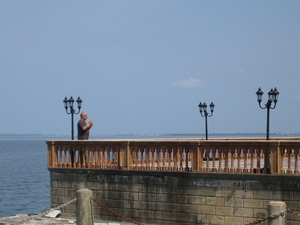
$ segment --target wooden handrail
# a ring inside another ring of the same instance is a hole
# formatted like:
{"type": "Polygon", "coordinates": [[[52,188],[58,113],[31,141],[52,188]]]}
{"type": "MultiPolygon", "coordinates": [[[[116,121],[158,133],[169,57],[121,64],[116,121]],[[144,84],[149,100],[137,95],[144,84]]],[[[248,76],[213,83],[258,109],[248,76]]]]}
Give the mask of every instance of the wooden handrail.
{"type": "Polygon", "coordinates": [[[134,140],[101,140],[79,141],[68,141],[56,140],[46,141],[48,148],[48,168],[98,169],[103,170],[107,169],[114,170],[161,171],[178,172],[189,171],[194,172],[217,173],[253,173],[299,175],[300,169],[300,140],[282,139],[275,140],[245,139],[235,139],[227,140],[219,139],[211,140],[189,139],[150,139],[142,140],[138,139],[134,140]]]}

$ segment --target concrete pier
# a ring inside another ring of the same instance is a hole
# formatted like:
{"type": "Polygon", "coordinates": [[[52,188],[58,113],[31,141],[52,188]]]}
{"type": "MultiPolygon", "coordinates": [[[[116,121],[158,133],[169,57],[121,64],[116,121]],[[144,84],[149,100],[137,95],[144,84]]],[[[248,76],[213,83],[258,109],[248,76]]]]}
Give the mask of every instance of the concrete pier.
{"type": "MultiPolygon", "coordinates": [[[[26,221],[20,224],[25,225],[50,225],[48,224],[55,225],[65,225],[76,224],[76,219],[64,218],[53,218],[43,217],[35,218],[35,216],[30,216],[26,214],[19,214],[15,216],[0,218],[0,225],[9,225],[14,224],[19,225],[19,222],[26,220],[26,221]]],[[[132,223],[126,222],[121,222],[101,221],[94,221],[94,225],[132,225],[132,223]]]]}

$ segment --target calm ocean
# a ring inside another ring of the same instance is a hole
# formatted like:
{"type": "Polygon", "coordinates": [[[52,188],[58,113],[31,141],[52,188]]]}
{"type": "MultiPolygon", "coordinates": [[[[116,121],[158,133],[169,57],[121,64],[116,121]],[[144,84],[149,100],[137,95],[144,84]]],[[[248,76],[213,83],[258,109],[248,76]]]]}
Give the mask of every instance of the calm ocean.
{"type": "Polygon", "coordinates": [[[8,140],[1,138],[0,141],[0,207],[0,217],[12,216],[18,214],[24,213],[29,214],[41,212],[44,208],[50,208],[50,180],[49,173],[47,169],[47,149],[45,140],[12,139],[8,140]]]}
{"type": "MultiPolygon", "coordinates": [[[[17,214],[37,214],[46,209],[50,209],[50,174],[47,168],[47,151],[46,140],[69,139],[68,137],[31,137],[33,136],[10,137],[0,136],[0,210],[0,217],[13,216],[17,214]]],[[[118,135],[95,137],[90,139],[113,139],[158,138],[204,138],[204,135],[188,134],[174,135],[169,134],[165,135],[118,135]]],[[[208,135],[212,138],[228,138],[257,137],[264,138],[265,134],[223,134],[219,135],[208,135]]],[[[294,135],[280,134],[275,135],[270,135],[270,137],[299,137],[299,134],[294,135]]]]}

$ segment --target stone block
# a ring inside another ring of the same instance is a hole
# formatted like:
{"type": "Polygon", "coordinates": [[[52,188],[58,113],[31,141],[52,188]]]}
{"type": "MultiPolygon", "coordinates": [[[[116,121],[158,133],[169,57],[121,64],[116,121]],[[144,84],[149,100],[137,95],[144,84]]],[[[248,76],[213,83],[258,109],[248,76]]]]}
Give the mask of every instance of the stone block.
{"type": "Polygon", "coordinates": [[[235,197],[228,199],[225,200],[225,206],[241,207],[243,207],[243,199],[235,197]]]}
{"type": "Polygon", "coordinates": [[[170,217],[171,213],[170,212],[158,211],[154,211],[154,218],[155,220],[166,221],[170,221],[170,217]]]}
{"type": "Polygon", "coordinates": [[[155,200],[155,201],[162,202],[171,202],[172,200],[172,196],[167,194],[162,194],[158,193],[157,195],[156,193],[155,200]]]}
{"type": "MultiPolygon", "coordinates": [[[[146,209],[149,210],[162,210],[163,208],[163,207],[162,203],[152,202],[146,202],[146,209]]],[[[164,209],[165,211],[167,210],[165,209],[164,209]]]]}
{"type": "Polygon", "coordinates": [[[283,201],[281,200],[288,201],[292,201],[294,197],[293,193],[294,195],[293,191],[272,191],[272,200],[276,200],[283,201]]]}
{"type": "Polygon", "coordinates": [[[180,204],[188,203],[189,196],[185,195],[172,195],[171,198],[171,202],[174,203],[180,203],[178,204],[182,203],[180,204]]]}
{"type": "Polygon", "coordinates": [[[185,213],[171,212],[170,218],[171,216],[171,221],[181,222],[181,224],[186,224],[188,221],[188,215],[189,214],[185,213]]]}
{"type": "Polygon", "coordinates": [[[263,201],[262,201],[258,199],[245,199],[243,200],[244,202],[244,207],[247,208],[262,208],[263,206],[263,201]]]}
{"type": "Polygon", "coordinates": [[[57,188],[58,187],[57,184],[57,180],[53,180],[53,178],[50,183],[52,189],[53,188],[57,188]]]}
{"type": "MultiPolygon", "coordinates": [[[[147,185],[145,188],[145,192],[148,193],[156,193],[156,186],[154,185],[147,185]]],[[[137,192],[139,190],[135,190],[137,192]]],[[[131,190],[131,191],[135,191],[133,190],[131,190]]]]}
{"type": "Polygon", "coordinates": [[[208,216],[201,214],[189,214],[189,220],[188,222],[192,224],[201,224],[199,225],[207,224],[207,220],[206,217],[208,216]]]}
{"type": "Polygon", "coordinates": [[[233,215],[233,207],[226,207],[216,206],[216,215],[231,216],[233,215]]]}
{"type": "Polygon", "coordinates": [[[201,196],[215,196],[215,190],[214,188],[204,187],[197,187],[196,195],[201,196]]]}
{"type": "Polygon", "coordinates": [[[204,196],[189,196],[188,199],[188,203],[191,204],[199,205],[200,204],[206,204],[206,197],[204,196]]]}
{"type": "Polygon", "coordinates": [[[120,192],[114,191],[110,191],[108,197],[110,199],[122,199],[122,193],[120,192]]]}
{"type": "Polygon", "coordinates": [[[200,205],[198,205],[198,213],[201,214],[211,214],[215,215],[216,213],[216,206],[200,205]]]}
{"type": "Polygon", "coordinates": [[[179,204],[166,203],[162,203],[162,210],[165,211],[175,212],[179,212],[179,204]]]}
{"type": "Polygon", "coordinates": [[[198,208],[197,205],[187,204],[179,204],[179,212],[186,213],[196,213],[198,212],[198,208]]]}
{"type": "Polygon", "coordinates": [[[135,192],[136,193],[141,192],[145,192],[143,189],[142,185],[138,184],[134,185],[131,185],[130,188],[130,192],[135,192]]]}
{"type": "Polygon", "coordinates": [[[224,224],[229,225],[229,224],[232,225],[241,225],[245,223],[243,223],[243,219],[242,217],[238,218],[240,217],[227,217],[226,215],[224,222],[224,224]]]}
{"type": "Polygon", "coordinates": [[[139,201],[129,201],[130,207],[132,209],[140,209],[139,206],[139,201]]]}
{"type": "Polygon", "coordinates": [[[154,211],[146,210],[139,210],[139,218],[141,219],[145,219],[154,218],[154,211]]]}
{"type": "Polygon", "coordinates": [[[138,218],[138,210],[134,209],[123,209],[121,214],[122,214],[127,217],[130,218],[134,219],[132,218],[138,218]]]}
{"type": "Polygon", "coordinates": [[[272,194],[273,196],[272,192],[264,190],[258,190],[254,192],[253,198],[256,199],[262,199],[266,200],[267,199],[271,200],[272,198],[272,194]]]}
{"type": "Polygon", "coordinates": [[[253,210],[252,208],[248,208],[234,207],[233,214],[233,216],[238,217],[254,217],[253,210]]]}
{"type": "Polygon", "coordinates": [[[153,193],[147,193],[143,194],[139,193],[138,196],[139,201],[154,202],[156,199],[156,195],[153,193]]]}
{"type": "Polygon", "coordinates": [[[225,199],[221,197],[206,197],[206,204],[208,205],[223,206],[225,205],[225,199]]]}
{"type": "Polygon", "coordinates": [[[99,183],[93,182],[87,182],[87,188],[91,190],[99,190],[99,183]]]}
{"type": "Polygon", "coordinates": [[[180,186],[179,189],[179,194],[182,195],[194,195],[192,196],[196,195],[197,189],[198,188],[187,186],[189,187],[184,186],[180,186]]]}
{"type": "Polygon", "coordinates": [[[244,190],[246,189],[240,188],[236,188],[234,191],[233,196],[236,198],[253,198],[253,192],[251,190],[249,191],[244,190]]]}
{"type": "Polygon", "coordinates": [[[142,210],[147,208],[146,202],[144,201],[138,201],[138,208],[142,210]]]}
{"type": "MultiPolygon", "coordinates": [[[[222,216],[216,216],[208,215],[207,218],[207,224],[212,225],[224,225],[224,220],[226,219],[222,216]]],[[[233,224],[227,223],[231,225],[233,224]]]]}
{"type": "Polygon", "coordinates": [[[136,201],[140,200],[139,199],[139,194],[137,193],[130,193],[129,196],[129,200],[136,201]]]}

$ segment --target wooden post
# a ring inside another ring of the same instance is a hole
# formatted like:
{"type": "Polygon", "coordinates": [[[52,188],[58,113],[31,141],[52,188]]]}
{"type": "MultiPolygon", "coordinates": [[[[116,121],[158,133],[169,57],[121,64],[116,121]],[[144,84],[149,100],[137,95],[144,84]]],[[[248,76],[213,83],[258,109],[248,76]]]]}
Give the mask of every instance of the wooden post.
{"type": "MultiPolygon", "coordinates": [[[[286,210],[286,204],[284,202],[278,201],[271,201],[273,202],[269,202],[268,207],[268,215],[270,216],[272,215],[283,211],[286,210]]],[[[280,216],[278,217],[273,219],[269,219],[268,221],[268,225],[286,225],[286,214],[282,215],[284,216],[280,216]]]]}
{"type": "Polygon", "coordinates": [[[79,190],[76,193],[77,197],[76,210],[76,225],[92,225],[94,224],[93,219],[93,206],[91,198],[92,196],[92,191],[88,189],[84,188],[79,190]]]}

